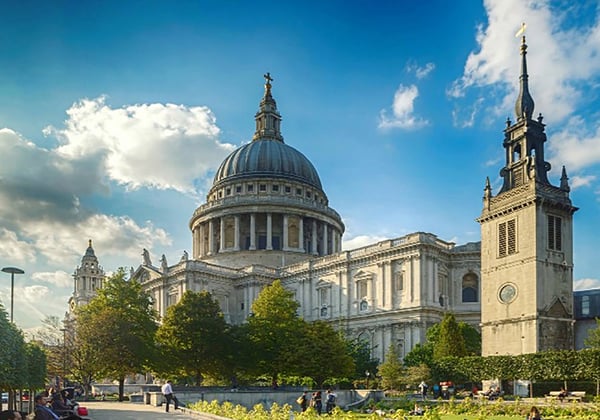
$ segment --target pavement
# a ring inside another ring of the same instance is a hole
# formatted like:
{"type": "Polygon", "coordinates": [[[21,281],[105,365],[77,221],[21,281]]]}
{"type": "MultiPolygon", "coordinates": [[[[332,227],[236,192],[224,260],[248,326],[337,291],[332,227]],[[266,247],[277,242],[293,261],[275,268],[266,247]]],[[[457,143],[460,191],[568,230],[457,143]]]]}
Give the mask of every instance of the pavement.
{"type": "Polygon", "coordinates": [[[172,406],[169,413],[165,412],[165,407],[156,407],[151,405],[139,403],[133,403],[126,401],[122,402],[104,401],[89,401],[80,403],[81,406],[87,407],[88,411],[88,418],[92,420],[136,420],[140,419],[149,420],[220,420],[224,418],[204,413],[196,413],[186,409],[182,409],[174,410],[172,406]]]}

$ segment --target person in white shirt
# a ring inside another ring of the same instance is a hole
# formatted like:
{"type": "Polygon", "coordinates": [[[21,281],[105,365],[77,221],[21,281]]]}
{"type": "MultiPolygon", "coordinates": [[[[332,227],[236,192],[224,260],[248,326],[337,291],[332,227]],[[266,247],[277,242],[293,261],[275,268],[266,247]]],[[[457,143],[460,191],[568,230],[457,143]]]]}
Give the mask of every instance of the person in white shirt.
{"type": "Polygon", "coordinates": [[[173,401],[174,406],[177,411],[179,403],[179,402],[177,398],[175,397],[173,393],[172,384],[171,380],[169,380],[162,386],[161,390],[166,400],[166,412],[169,412],[169,406],[171,401],[173,401]]]}

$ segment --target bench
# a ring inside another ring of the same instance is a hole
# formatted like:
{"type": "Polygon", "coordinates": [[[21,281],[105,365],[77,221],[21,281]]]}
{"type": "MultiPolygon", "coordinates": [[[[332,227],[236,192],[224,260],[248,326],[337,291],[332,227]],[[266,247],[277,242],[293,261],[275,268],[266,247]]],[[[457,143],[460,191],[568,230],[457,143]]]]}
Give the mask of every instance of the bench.
{"type": "MultiPolygon", "coordinates": [[[[562,401],[572,401],[581,402],[587,393],[584,391],[571,391],[573,392],[568,392],[567,395],[562,398],[562,401]]],[[[561,393],[561,391],[550,391],[548,395],[545,395],[545,399],[548,400],[555,400],[560,399],[559,397],[561,393]]]]}

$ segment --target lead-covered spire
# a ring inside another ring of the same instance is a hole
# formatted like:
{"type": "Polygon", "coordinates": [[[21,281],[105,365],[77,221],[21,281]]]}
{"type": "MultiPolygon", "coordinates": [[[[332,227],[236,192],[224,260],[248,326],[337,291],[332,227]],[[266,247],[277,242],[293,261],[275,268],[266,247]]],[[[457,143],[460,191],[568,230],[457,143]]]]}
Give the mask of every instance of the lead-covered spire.
{"type": "Polygon", "coordinates": [[[521,61],[520,88],[519,94],[515,106],[515,113],[518,121],[524,119],[531,119],[534,111],[534,101],[529,91],[528,84],[527,64],[526,60],[527,48],[525,36],[523,35],[520,50],[522,58],[521,61]]]}
{"type": "Polygon", "coordinates": [[[265,93],[260,103],[259,110],[255,116],[256,126],[256,130],[252,140],[274,140],[283,142],[283,137],[280,132],[281,116],[278,112],[276,103],[271,94],[271,83],[273,80],[269,72],[263,76],[265,79],[265,93]]]}

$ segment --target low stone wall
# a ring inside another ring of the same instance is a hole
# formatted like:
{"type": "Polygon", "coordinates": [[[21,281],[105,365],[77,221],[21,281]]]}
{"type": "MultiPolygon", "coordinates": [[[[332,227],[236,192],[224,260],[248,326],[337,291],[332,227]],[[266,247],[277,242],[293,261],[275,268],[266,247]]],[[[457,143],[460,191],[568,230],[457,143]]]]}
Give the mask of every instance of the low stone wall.
{"type": "MultiPolygon", "coordinates": [[[[262,404],[268,410],[274,402],[280,405],[288,404],[294,408],[298,408],[296,400],[303,392],[295,391],[264,391],[260,392],[252,391],[204,391],[200,392],[196,391],[182,391],[175,389],[174,392],[178,399],[186,404],[195,403],[199,401],[206,401],[210,402],[215,400],[220,403],[229,402],[235,405],[241,405],[249,409],[258,404],[262,404]]],[[[374,399],[378,400],[383,398],[383,392],[374,390],[336,390],[337,399],[335,403],[342,408],[350,404],[363,399],[369,396],[374,399]]],[[[149,398],[144,398],[145,401],[150,401],[150,405],[159,406],[163,403],[164,399],[160,392],[149,392],[149,398]]],[[[323,408],[325,408],[325,394],[323,391],[323,408]]]]}

